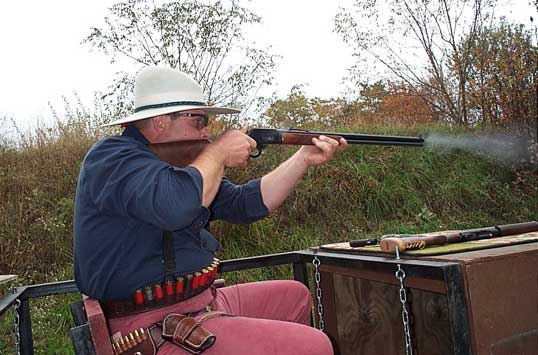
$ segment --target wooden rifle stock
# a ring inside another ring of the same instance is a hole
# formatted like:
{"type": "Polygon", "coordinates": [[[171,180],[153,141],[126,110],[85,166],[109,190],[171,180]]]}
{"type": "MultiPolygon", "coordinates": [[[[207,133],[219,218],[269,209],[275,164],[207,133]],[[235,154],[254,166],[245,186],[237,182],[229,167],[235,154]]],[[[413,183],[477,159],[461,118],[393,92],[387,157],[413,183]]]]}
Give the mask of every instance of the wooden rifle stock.
{"type": "MultiPolygon", "coordinates": [[[[341,138],[345,138],[349,144],[390,145],[423,146],[425,140],[420,137],[392,136],[329,132],[312,131],[292,129],[287,130],[283,129],[257,128],[248,129],[247,135],[256,141],[257,145],[256,151],[252,152],[251,157],[258,157],[266,146],[270,144],[301,145],[313,145],[312,138],[324,135],[337,140],[341,138]]],[[[160,159],[174,166],[181,167],[189,165],[202,151],[211,141],[204,139],[198,140],[188,140],[149,144],[149,147],[160,159]]]]}
{"type": "Polygon", "coordinates": [[[150,144],[149,147],[152,152],[158,156],[160,160],[164,161],[173,166],[180,167],[185,167],[192,163],[196,158],[208,145],[210,141],[206,139],[201,139],[197,140],[185,140],[150,144]]]}
{"type": "Polygon", "coordinates": [[[442,245],[459,242],[463,242],[473,240],[487,239],[504,236],[521,234],[538,231],[538,222],[534,221],[528,222],[473,229],[459,232],[450,232],[442,234],[426,235],[417,235],[412,237],[400,238],[386,238],[381,240],[380,245],[382,251],[394,253],[397,246],[400,252],[407,250],[422,249],[428,246],[437,245],[442,245]]]}

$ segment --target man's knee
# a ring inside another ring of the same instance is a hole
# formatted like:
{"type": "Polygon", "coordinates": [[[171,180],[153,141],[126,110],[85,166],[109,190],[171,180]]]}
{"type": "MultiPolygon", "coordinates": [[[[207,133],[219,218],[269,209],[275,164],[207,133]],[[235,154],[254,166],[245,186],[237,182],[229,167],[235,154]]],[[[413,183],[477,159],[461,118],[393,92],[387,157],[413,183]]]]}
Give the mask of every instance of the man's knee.
{"type": "Polygon", "coordinates": [[[314,328],[309,328],[309,330],[301,332],[303,333],[297,343],[297,350],[296,354],[321,355],[333,355],[333,350],[331,342],[326,334],[314,328]]]}
{"type": "Polygon", "coordinates": [[[253,354],[268,355],[333,355],[333,350],[330,341],[326,334],[314,328],[298,323],[240,317],[221,317],[212,319],[205,323],[206,328],[213,332],[217,337],[216,345],[208,350],[207,355],[218,354],[226,354],[247,355],[253,354]]]}
{"type": "Polygon", "coordinates": [[[286,287],[292,292],[296,295],[295,299],[301,300],[308,303],[310,306],[311,302],[310,292],[309,289],[302,283],[297,281],[291,280],[285,280],[284,283],[286,283],[286,287]]]}
{"type": "Polygon", "coordinates": [[[308,325],[310,325],[312,305],[312,303],[309,289],[303,284],[299,282],[291,280],[285,280],[285,285],[286,289],[285,294],[287,299],[287,303],[290,308],[288,311],[288,320],[308,325]]]}

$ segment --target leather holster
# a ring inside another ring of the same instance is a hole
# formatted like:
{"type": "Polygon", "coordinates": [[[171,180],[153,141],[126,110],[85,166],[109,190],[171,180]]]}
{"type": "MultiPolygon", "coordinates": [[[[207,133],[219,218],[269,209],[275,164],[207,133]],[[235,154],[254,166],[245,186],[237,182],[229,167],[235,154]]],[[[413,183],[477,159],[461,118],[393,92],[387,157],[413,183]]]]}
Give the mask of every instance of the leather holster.
{"type": "Polygon", "coordinates": [[[157,323],[152,326],[142,333],[137,333],[136,337],[131,336],[132,332],[120,341],[115,341],[113,346],[115,354],[128,355],[156,355],[159,348],[166,340],[180,347],[193,354],[200,354],[214,344],[216,340],[216,336],[202,326],[202,323],[212,318],[231,315],[218,311],[213,311],[203,314],[198,321],[191,317],[181,314],[174,313],[167,315],[161,323],[157,323]],[[130,341],[130,338],[137,339],[139,341],[130,341]]]}
{"type": "Polygon", "coordinates": [[[201,322],[196,321],[195,319],[182,314],[177,314],[173,313],[166,316],[162,323],[162,337],[166,340],[171,342],[194,354],[199,354],[214,344],[216,339],[215,335],[214,335],[202,326],[201,322]]]}

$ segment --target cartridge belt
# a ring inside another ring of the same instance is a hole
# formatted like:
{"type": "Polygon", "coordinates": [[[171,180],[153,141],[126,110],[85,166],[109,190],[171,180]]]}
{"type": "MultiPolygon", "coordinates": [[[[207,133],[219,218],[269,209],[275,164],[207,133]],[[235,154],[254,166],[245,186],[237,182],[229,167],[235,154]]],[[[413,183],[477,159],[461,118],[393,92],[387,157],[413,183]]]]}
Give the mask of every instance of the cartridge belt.
{"type": "Polygon", "coordinates": [[[203,323],[213,318],[233,315],[218,311],[212,311],[195,320],[193,315],[177,314],[173,313],[166,315],[164,319],[160,322],[156,323],[148,328],[140,328],[135,330],[124,336],[117,334],[113,335],[111,339],[113,351],[115,355],[156,355],[159,349],[163,344],[166,341],[178,346],[193,354],[200,354],[212,346],[216,342],[216,337],[212,332],[205,328],[203,323]]]}
{"type": "Polygon", "coordinates": [[[211,265],[197,272],[173,279],[169,279],[162,283],[150,285],[137,289],[134,293],[132,299],[100,301],[104,313],[107,318],[118,318],[146,312],[179,303],[199,294],[214,284],[217,273],[219,260],[215,258],[211,265]]]}

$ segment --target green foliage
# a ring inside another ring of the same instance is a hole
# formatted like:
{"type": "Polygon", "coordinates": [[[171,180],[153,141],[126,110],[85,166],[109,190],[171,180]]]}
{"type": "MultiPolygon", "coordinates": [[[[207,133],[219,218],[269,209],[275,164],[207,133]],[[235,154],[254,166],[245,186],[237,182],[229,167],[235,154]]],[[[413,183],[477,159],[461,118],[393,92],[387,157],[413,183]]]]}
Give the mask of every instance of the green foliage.
{"type": "MultiPolygon", "coordinates": [[[[69,329],[74,326],[70,310],[70,304],[80,300],[80,294],[67,294],[34,299],[30,303],[30,310],[32,322],[34,353],[37,355],[46,355],[50,354],[67,355],[73,353],[71,340],[68,336],[69,329]]],[[[0,354],[4,355],[15,355],[15,348],[13,334],[13,315],[10,311],[0,318],[0,354]]],[[[54,270],[54,276],[49,276],[49,282],[62,281],[72,277],[72,266],[70,265],[62,270],[54,270]]],[[[20,281],[16,280],[4,285],[0,286],[0,295],[5,295],[8,291],[8,286],[14,286],[16,281],[18,285],[20,281]]]]}

